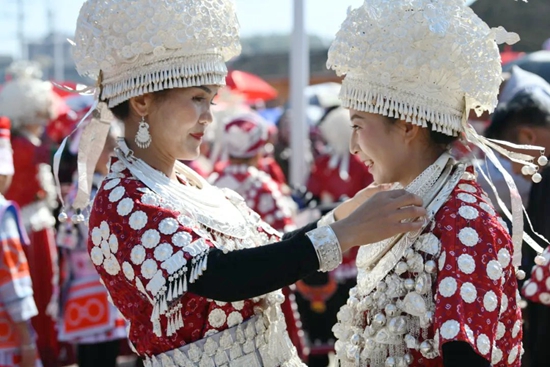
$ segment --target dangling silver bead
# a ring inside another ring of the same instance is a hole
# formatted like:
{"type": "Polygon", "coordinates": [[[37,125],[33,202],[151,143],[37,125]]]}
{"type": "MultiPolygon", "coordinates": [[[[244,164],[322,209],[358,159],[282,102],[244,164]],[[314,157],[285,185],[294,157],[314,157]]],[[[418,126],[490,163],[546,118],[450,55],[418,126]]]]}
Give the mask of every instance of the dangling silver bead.
{"type": "Polygon", "coordinates": [[[377,344],[374,339],[370,338],[366,338],[368,339],[365,339],[365,350],[369,350],[371,351],[375,349],[377,345],[377,344]]]}
{"type": "Polygon", "coordinates": [[[359,345],[361,344],[363,339],[360,335],[356,334],[355,334],[350,338],[350,342],[354,345],[359,345]]]}
{"type": "Polygon", "coordinates": [[[405,361],[404,357],[396,357],[396,367],[407,367],[409,364],[405,361]]]}
{"type": "Polygon", "coordinates": [[[378,313],[373,317],[372,324],[375,328],[379,328],[383,327],[386,323],[386,318],[384,314],[380,313],[378,313]]]}
{"type": "Polygon", "coordinates": [[[68,220],[68,216],[64,210],[63,210],[59,213],[58,218],[59,222],[64,223],[68,220]]]}
{"type": "Polygon", "coordinates": [[[384,310],[387,316],[392,317],[397,316],[399,312],[396,306],[395,305],[390,303],[391,304],[386,305],[384,310]]]}
{"type": "Polygon", "coordinates": [[[385,367],[396,367],[396,362],[394,357],[388,357],[385,362],[385,367]]]}
{"type": "Polygon", "coordinates": [[[546,262],[546,258],[540,254],[536,256],[534,260],[535,263],[540,266],[544,265],[546,262]]]}
{"type": "Polygon", "coordinates": [[[521,173],[526,176],[530,175],[529,174],[529,166],[523,166],[521,170],[521,173]]]}
{"type": "Polygon", "coordinates": [[[536,172],[536,168],[533,166],[527,166],[527,169],[528,175],[534,175],[536,172]]]}
{"type": "Polygon", "coordinates": [[[532,181],[535,183],[540,183],[542,179],[542,175],[541,177],[540,173],[535,173],[532,177],[532,181]]]}
{"type": "Polygon", "coordinates": [[[407,334],[404,339],[406,344],[407,348],[411,349],[418,350],[419,346],[418,344],[418,340],[413,336],[411,334],[407,334]]]}
{"type": "Polygon", "coordinates": [[[84,222],[85,220],[85,219],[81,211],[81,209],[77,209],[75,214],[72,215],[71,220],[73,223],[74,224],[79,224],[84,222]]]}
{"type": "Polygon", "coordinates": [[[435,261],[431,260],[429,260],[425,263],[424,267],[425,271],[430,274],[435,272],[437,266],[436,265],[435,261]]]}
{"type": "Polygon", "coordinates": [[[525,279],[526,275],[526,273],[522,270],[517,270],[516,273],[516,278],[520,280],[521,280],[525,279]]]}
{"type": "Polygon", "coordinates": [[[411,291],[415,288],[415,284],[416,285],[414,280],[410,278],[404,280],[404,286],[407,290],[411,291]]]}
{"type": "Polygon", "coordinates": [[[396,274],[399,275],[403,274],[409,270],[407,263],[400,261],[396,266],[394,271],[395,271],[396,274]]]}
{"type": "Polygon", "coordinates": [[[541,166],[546,166],[548,163],[548,158],[546,156],[542,155],[538,158],[537,163],[541,166]]]}
{"type": "Polygon", "coordinates": [[[431,352],[432,352],[433,348],[433,344],[428,341],[423,341],[420,345],[420,350],[422,354],[427,354],[431,352]]]}
{"type": "Polygon", "coordinates": [[[356,355],[359,351],[359,348],[356,346],[352,346],[347,349],[347,355],[349,359],[354,360],[356,359],[356,355]]]}

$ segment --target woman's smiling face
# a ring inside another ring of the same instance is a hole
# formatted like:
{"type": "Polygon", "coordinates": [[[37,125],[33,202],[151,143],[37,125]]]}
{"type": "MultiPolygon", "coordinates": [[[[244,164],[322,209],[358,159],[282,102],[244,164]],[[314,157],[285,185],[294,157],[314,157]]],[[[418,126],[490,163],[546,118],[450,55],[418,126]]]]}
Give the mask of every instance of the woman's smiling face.
{"type": "Polygon", "coordinates": [[[381,184],[399,182],[406,170],[407,154],[404,134],[400,126],[399,122],[393,123],[389,121],[387,117],[380,115],[351,109],[350,112],[351,122],[353,131],[350,144],[350,150],[352,154],[356,154],[368,167],[376,183],[381,184]]]}

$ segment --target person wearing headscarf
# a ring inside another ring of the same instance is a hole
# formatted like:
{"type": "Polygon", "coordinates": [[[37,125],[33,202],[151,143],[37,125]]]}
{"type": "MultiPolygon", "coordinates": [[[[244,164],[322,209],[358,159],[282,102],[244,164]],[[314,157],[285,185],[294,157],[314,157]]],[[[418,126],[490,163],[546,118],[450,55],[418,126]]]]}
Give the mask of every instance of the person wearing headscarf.
{"type": "MultiPolygon", "coordinates": [[[[361,366],[378,367],[416,366],[429,367],[473,366],[520,367],[522,351],[522,321],[516,276],[525,276],[520,269],[522,238],[529,238],[524,233],[520,198],[513,180],[507,181],[513,194],[512,205],[513,218],[511,235],[476,180],[475,161],[455,158],[450,151],[452,146],[472,144],[499,166],[493,148],[529,168],[535,182],[541,178],[536,172],[538,164],[545,164],[542,147],[515,147],[536,149],[541,158],[508,151],[498,144],[478,135],[467,122],[471,109],[479,115],[496,107],[501,75],[500,57],[497,43],[518,41],[518,36],[501,28],[491,29],[461,0],[427,1],[400,1],[366,0],[363,5],[349,12],[329,50],[327,65],[344,77],[340,97],[343,106],[348,108],[353,129],[350,149],[366,164],[376,183],[392,183],[422,197],[429,213],[422,229],[359,248],[356,264],[358,269],[357,286],[352,289],[346,305],[340,309],[334,330],[337,359],[341,367],[361,366]]],[[[542,248],[530,241],[540,254],[542,248]]],[[[506,176],[507,172],[500,166],[500,172],[506,176]]]]}
{"type": "Polygon", "coordinates": [[[13,154],[10,139],[10,122],[8,118],[0,116],[0,323],[1,327],[0,350],[0,367],[38,367],[42,366],[39,359],[35,341],[35,335],[30,321],[38,312],[33,296],[33,287],[28,264],[23,248],[30,243],[22,222],[18,205],[14,202],[6,200],[3,195],[9,187],[14,173],[13,154]]]}
{"type": "Polygon", "coordinates": [[[92,173],[108,132],[110,112],[124,123],[124,138],[119,139],[109,170],[94,199],[89,218],[88,248],[91,258],[115,305],[130,324],[129,339],[138,355],[145,359],[145,366],[303,366],[289,339],[280,307],[284,299],[279,289],[317,271],[331,271],[341,262],[341,253],[359,244],[372,242],[401,232],[420,229],[420,218],[426,214],[418,197],[401,191],[377,193],[366,201],[363,196],[339,207],[336,216],[339,220],[329,225],[315,222],[283,237],[248,207],[240,195],[231,190],[216,188],[178,160],[196,159],[205,130],[212,120],[211,104],[227,73],[225,62],[239,53],[238,23],[233,2],[229,0],[88,0],[82,5],[76,28],[73,53],[78,72],[98,80],[97,105],[91,123],[85,126],[79,146],[78,192],[71,205],[77,214],[84,216],[89,201],[92,173]]]}
{"type": "Polygon", "coordinates": [[[267,122],[260,116],[253,112],[237,116],[226,122],[222,139],[226,150],[229,157],[222,171],[211,176],[210,183],[221,188],[228,188],[235,191],[243,197],[249,207],[259,214],[261,218],[275,229],[283,233],[288,232],[295,229],[293,218],[296,208],[292,198],[282,193],[280,184],[275,181],[270,175],[258,169],[258,165],[264,154],[264,148],[267,142],[268,134],[267,122]]]}
{"type": "Polygon", "coordinates": [[[30,238],[30,245],[25,247],[32,279],[35,286],[34,296],[39,315],[31,320],[38,336],[37,344],[43,364],[47,367],[54,367],[58,365],[58,355],[59,349],[55,327],[57,314],[59,268],[54,233],[55,219],[52,212],[57,205],[54,182],[51,170],[49,149],[42,141],[44,130],[49,121],[56,117],[56,96],[52,89],[52,84],[40,79],[41,73],[34,64],[23,62],[13,64],[8,71],[13,78],[5,84],[0,92],[0,114],[8,117],[12,123],[12,142],[15,171],[12,184],[5,194],[6,198],[15,202],[20,206],[23,223],[30,238]]]}

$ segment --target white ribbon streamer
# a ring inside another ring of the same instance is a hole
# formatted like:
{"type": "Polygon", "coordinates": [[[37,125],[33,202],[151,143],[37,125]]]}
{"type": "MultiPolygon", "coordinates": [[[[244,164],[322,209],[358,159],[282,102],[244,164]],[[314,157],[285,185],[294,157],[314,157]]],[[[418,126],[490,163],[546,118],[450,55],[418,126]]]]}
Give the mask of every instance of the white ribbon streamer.
{"type": "MultiPolygon", "coordinates": [[[[522,203],[520,194],[512,177],[502,165],[494,153],[493,149],[514,162],[525,165],[539,167],[533,163],[535,157],[521,153],[512,152],[502,148],[499,144],[519,150],[538,150],[544,153],[544,148],[538,146],[526,145],[520,145],[508,142],[497,140],[491,140],[479,135],[467,121],[467,117],[470,110],[468,101],[466,97],[463,124],[465,139],[479,148],[503,176],[506,183],[510,191],[511,205],[511,213],[500,197],[492,181],[479,166],[478,162],[474,163],[487,181],[494,193],[498,204],[504,214],[512,222],[512,241],[514,250],[512,263],[517,269],[521,264],[522,253],[521,249],[523,240],[538,253],[542,253],[543,248],[534,241],[528,234],[524,233],[524,222],[523,215],[526,211],[522,203]]],[[[544,242],[549,243],[544,238],[534,231],[530,221],[528,220],[532,232],[542,239],[544,242]]]]}

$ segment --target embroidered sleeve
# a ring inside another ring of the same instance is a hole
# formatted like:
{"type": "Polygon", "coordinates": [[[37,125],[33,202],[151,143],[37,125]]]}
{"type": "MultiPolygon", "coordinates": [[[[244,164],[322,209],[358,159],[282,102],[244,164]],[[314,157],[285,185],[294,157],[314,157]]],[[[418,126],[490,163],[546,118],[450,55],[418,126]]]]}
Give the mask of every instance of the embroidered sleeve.
{"type": "Polygon", "coordinates": [[[434,324],[435,339],[439,341],[439,350],[441,354],[443,344],[452,341],[461,341],[469,343],[475,351],[493,364],[505,366],[517,366],[521,349],[521,315],[517,302],[517,285],[511,261],[512,246],[510,238],[498,220],[492,207],[483,200],[480,191],[470,185],[461,185],[464,189],[451,199],[437,215],[437,231],[440,235],[441,243],[441,251],[438,261],[439,272],[436,281],[434,324]]]}
{"type": "Polygon", "coordinates": [[[33,297],[33,290],[27,261],[20,241],[20,237],[15,218],[12,212],[9,211],[4,214],[0,229],[0,245],[1,249],[0,258],[0,301],[3,305],[13,321],[18,322],[29,320],[38,313],[33,297]]]}
{"type": "Polygon", "coordinates": [[[524,284],[522,290],[523,295],[528,299],[534,302],[543,304],[544,305],[550,305],[550,247],[547,247],[542,254],[546,260],[544,264],[539,265],[535,265],[532,269],[530,278],[524,284]]]}
{"type": "MultiPolygon", "coordinates": [[[[89,251],[92,260],[104,280],[123,274],[125,280],[129,282],[148,298],[153,305],[152,320],[155,334],[160,335],[160,326],[159,319],[161,315],[169,317],[176,312],[178,302],[174,302],[187,292],[188,283],[192,283],[200,277],[207,268],[207,256],[212,246],[208,232],[200,229],[190,213],[178,212],[172,204],[164,201],[136,180],[115,178],[105,182],[102,189],[96,196],[90,222],[89,251]]],[[[166,334],[171,335],[171,329],[166,334]]]]}

